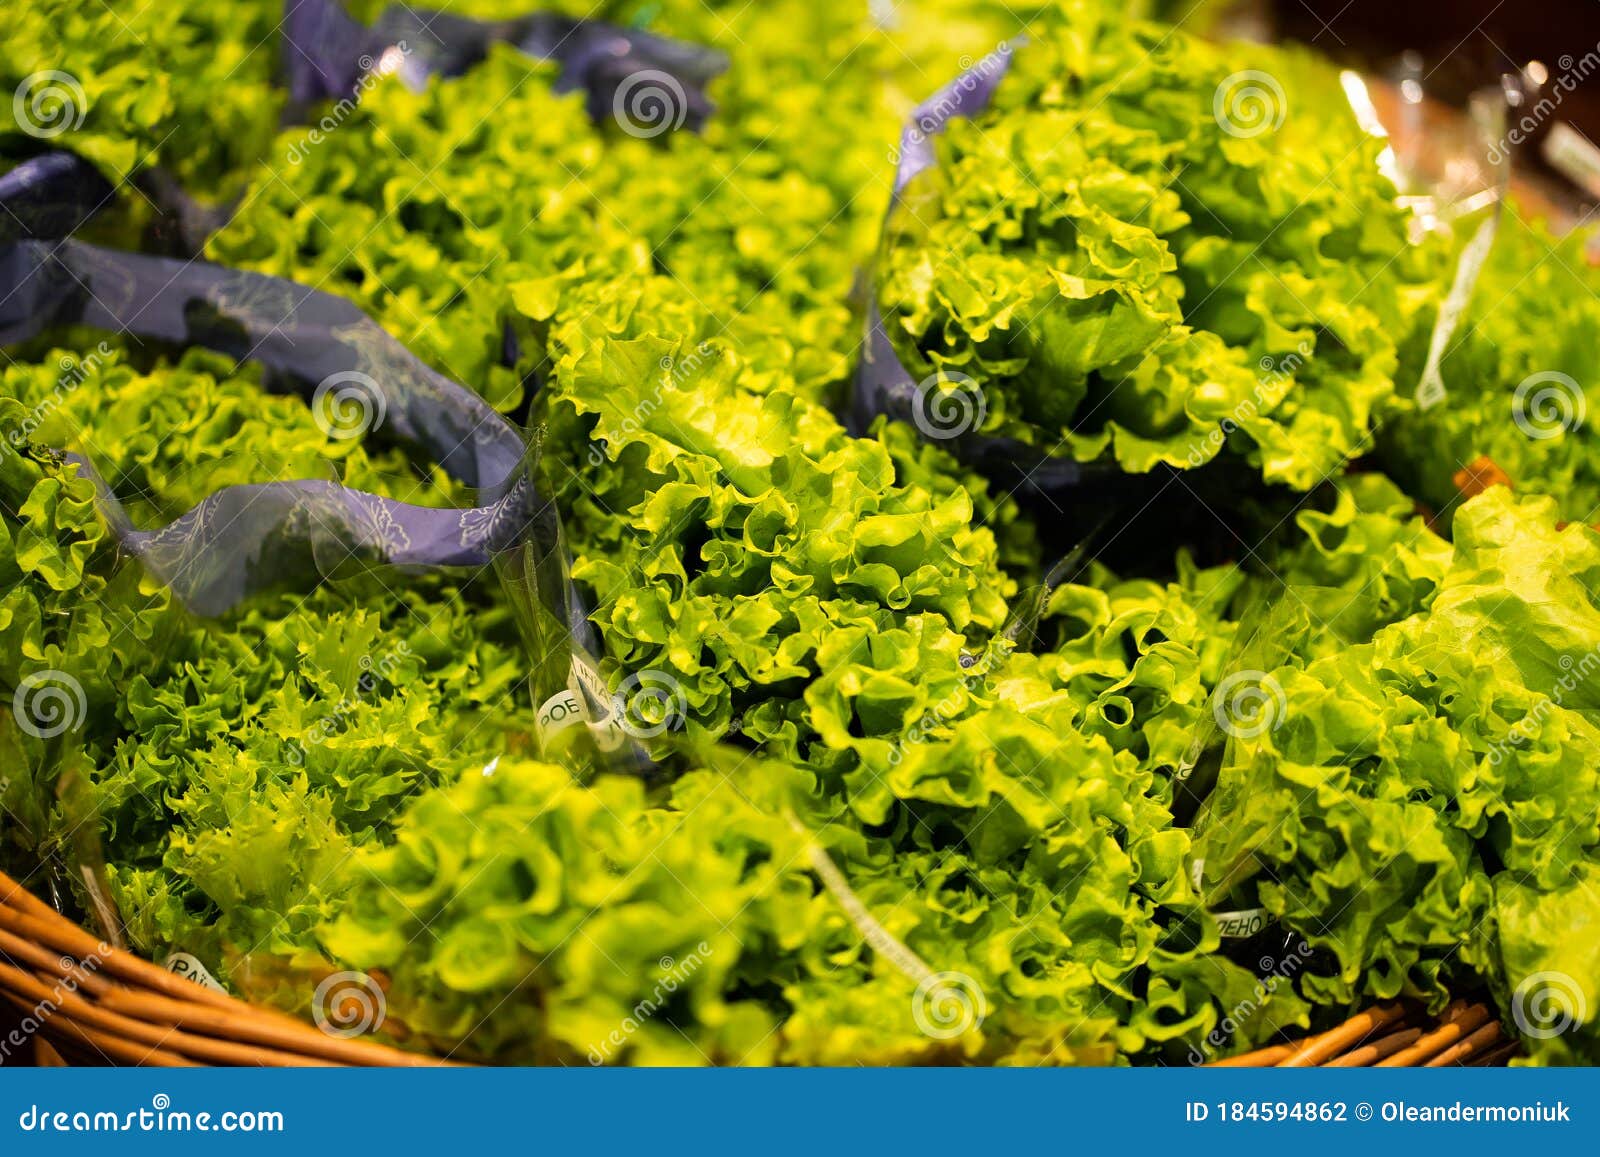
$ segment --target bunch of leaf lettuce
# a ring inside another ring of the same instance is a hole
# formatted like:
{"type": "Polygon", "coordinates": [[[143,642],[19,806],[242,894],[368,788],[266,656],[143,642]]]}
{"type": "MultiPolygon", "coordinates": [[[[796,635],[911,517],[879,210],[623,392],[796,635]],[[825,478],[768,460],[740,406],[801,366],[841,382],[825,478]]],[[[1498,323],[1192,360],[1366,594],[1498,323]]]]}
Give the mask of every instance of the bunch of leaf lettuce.
{"type": "Polygon", "coordinates": [[[404,800],[424,785],[449,780],[525,739],[530,709],[518,691],[521,651],[506,610],[473,585],[438,577],[371,575],[262,599],[223,621],[195,620],[121,555],[95,508],[93,485],[53,451],[66,448],[90,457],[142,527],[161,526],[222,485],[342,473],[351,484],[411,501],[449,503],[453,485],[414,473],[400,456],[329,438],[303,400],[263,392],[256,372],[237,372],[227,359],[197,352],[139,369],[137,356],[108,341],[92,351],[51,350],[37,361],[14,361],[0,376],[0,642],[0,682],[9,703],[26,686],[81,693],[81,704],[28,730],[26,710],[0,716],[7,762],[5,847],[10,864],[69,897],[76,864],[102,862],[136,946],[157,958],[184,948],[219,966],[221,946],[295,945],[320,912],[324,879],[350,849],[384,831],[404,800]]]}
{"type": "MultiPolygon", "coordinates": [[[[1262,1003],[1254,976],[1223,958],[1183,870],[1187,838],[1172,828],[1164,780],[1116,733],[1074,736],[1079,720],[1115,718],[1097,676],[1080,693],[1065,670],[967,679],[967,697],[995,707],[958,712],[900,741],[904,757],[842,780],[734,754],[679,779],[665,796],[628,780],[579,785],[566,770],[521,759],[517,734],[531,727],[516,681],[521,668],[504,614],[470,590],[412,579],[404,589],[329,587],[308,598],[271,599],[218,624],[187,621],[151,593],[167,627],[159,648],[112,636],[105,694],[93,684],[87,727],[71,734],[110,888],[135,946],[152,956],[191,951],[233,989],[303,1011],[320,973],[339,966],[377,970],[388,982],[396,1037],[482,1059],[645,1061],[1047,1060],[1058,1062],[1181,1056],[1241,1005],[1251,1009],[1241,1045],[1307,1018],[1291,992],[1262,1003]],[[831,849],[870,912],[933,968],[959,970],[979,988],[984,1018],[958,1039],[938,1040],[918,1028],[916,982],[866,943],[836,898],[821,890],[789,812],[831,849]]],[[[152,518],[182,507],[247,461],[266,474],[314,472],[339,453],[348,477],[385,489],[361,448],[329,447],[301,401],[262,394],[251,376],[202,354],[142,373],[108,355],[62,400],[50,357],[8,375],[13,412],[43,409],[49,438],[86,447],[152,518]]],[[[1154,684],[1170,666],[1199,683],[1198,618],[1182,604],[1221,576],[1195,577],[1180,588],[1136,587],[1114,598],[1130,625],[1149,604],[1152,628],[1136,632],[1136,680],[1154,684]]],[[[909,480],[873,500],[905,503],[941,476],[926,447],[846,440],[819,411],[795,429],[816,428],[821,441],[796,448],[768,481],[813,478],[786,493],[815,499],[833,491],[803,469],[803,451],[854,456],[849,482],[898,462],[909,480]]],[[[892,607],[872,612],[864,592],[854,612],[875,629],[833,644],[845,670],[871,671],[876,635],[893,645],[892,607]]],[[[728,391],[717,412],[756,415],[775,399],[728,391]]],[[[92,552],[69,597],[98,610],[82,583],[111,562],[92,552]]],[[[905,619],[933,638],[955,637],[940,611],[905,619]]],[[[818,702],[848,711],[849,682],[833,679],[818,702]]],[[[45,780],[61,763],[43,743],[30,751],[45,780]]],[[[40,631],[71,635],[67,617],[44,610],[40,631]]],[[[693,464],[690,450],[662,438],[650,445],[693,464]]],[[[55,554],[70,553],[77,531],[52,532],[55,554]]],[[[89,659],[43,658],[89,678],[89,659]]],[[[14,465],[48,472],[28,446],[14,465]]],[[[799,537],[792,558],[829,553],[799,537]]],[[[84,513],[84,536],[101,542],[99,525],[84,513]]],[[[53,816],[54,832],[85,815],[53,816]]],[[[867,698],[892,684],[869,677],[867,698]]],[[[68,489],[88,485],[57,467],[68,489]]]]}
{"type": "MultiPolygon", "coordinates": [[[[1444,512],[1491,480],[1504,478],[1515,491],[1553,496],[1567,520],[1590,523],[1600,520],[1600,448],[1594,433],[1600,403],[1594,350],[1600,342],[1600,272],[1586,261],[1587,230],[1558,240],[1542,222],[1529,220],[1514,202],[1504,209],[1500,228],[1465,314],[1440,366],[1445,393],[1439,404],[1398,415],[1379,440],[1384,466],[1419,499],[1444,512]]],[[[1402,381],[1418,382],[1427,350],[1425,341],[1412,340],[1405,351],[1402,381]]]]}
{"type": "Polygon", "coordinates": [[[19,116],[18,137],[6,144],[67,148],[90,160],[117,185],[144,167],[163,165],[192,193],[211,197],[236,193],[275,135],[284,95],[274,83],[278,57],[277,28],[284,12],[280,0],[239,0],[225,5],[196,0],[170,0],[142,8],[79,5],[71,0],[30,0],[9,6],[0,57],[0,89],[14,96],[19,116]]]}
{"type": "MultiPolygon", "coordinates": [[[[682,131],[642,136],[614,123],[590,124],[581,93],[552,93],[555,71],[502,44],[462,78],[431,80],[423,93],[410,93],[396,77],[375,81],[332,131],[309,143],[303,130],[287,128],[274,144],[235,219],[213,241],[207,254],[218,261],[292,278],[349,296],[424,359],[512,412],[550,369],[549,331],[605,305],[638,277],[653,274],[674,278],[681,295],[717,318],[716,328],[774,374],[774,385],[835,401],[849,375],[861,329],[854,298],[860,268],[875,246],[893,175],[883,165],[900,118],[930,74],[971,46],[1014,34],[1020,14],[1001,4],[904,3],[892,29],[876,26],[855,0],[706,5],[697,0],[622,0],[598,6],[562,4],[568,13],[630,24],[728,53],[732,66],[710,86],[718,110],[698,134],[682,131]]],[[[501,18],[518,10],[502,0],[470,0],[441,6],[462,15],[501,18]]]]}
{"type": "MultiPolygon", "coordinates": [[[[1581,938],[1547,930],[1593,894],[1596,801],[1588,688],[1562,684],[1595,645],[1581,587],[1600,557],[1583,529],[1556,532],[1549,508],[1490,493],[1461,511],[1452,548],[1383,477],[1354,475],[1261,547],[1256,561],[1288,584],[1271,671],[1288,703],[1278,728],[1225,746],[1216,804],[1197,834],[1173,821],[1175,782],[1241,649],[1239,609],[1259,580],[1161,545],[1154,562],[1122,574],[1095,565],[1046,594],[1029,650],[1006,632],[1040,580],[1038,529],[1006,498],[900,424],[849,437],[824,404],[843,380],[859,333],[848,290],[885,202],[893,88],[913,88],[901,51],[933,65],[941,42],[930,24],[874,30],[854,3],[698,6],[663,4],[657,30],[730,46],[735,61],[707,134],[638,141],[550,91],[552,72],[507,49],[418,95],[385,81],[299,163],[274,162],[213,254],[349,295],[437,366],[519,413],[532,383],[552,437],[556,488],[613,682],[654,671],[682,690],[690,748],[670,758],[671,784],[595,779],[529,759],[525,663],[504,605],[477,579],[376,574],[258,603],[215,624],[191,621],[117,559],[84,482],[44,448],[84,448],[149,526],[225,483],[340,472],[350,484],[414,501],[452,501],[451,484],[395,454],[328,439],[299,400],[271,396],[223,358],[106,355],[63,390],[58,352],[38,351],[5,371],[0,417],[27,436],[1,449],[0,633],[11,637],[0,693],[47,666],[83,682],[85,724],[49,745],[12,728],[0,734],[29,769],[2,843],[17,862],[84,857],[68,835],[86,816],[136,948],[193,951],[234,990],[302,1012],[329,969],[370,969],[387,987],[391,1037],[471,1059],[583,1063],[1180,1062],[1330,1019],[1361,994],[1425,993],[1486,975],[1507,1003],[1526,976],[1563,969],[1592,986],[1581,938]],[[1272,988],[1226,956],[1210,909],[1240,887],[1325,953],[1296,985],[1272,988]],[[830,888],[814,847],[825,847],[872,918],[930,970],[966,977],[982,1017],[946,1040],[924,1031],[916,979],[830,888]]],[[[1327,76],[1285,63],[1290,111],[1276,135],[1219,136],[1210,101],[1228,58],[1074,6],[1003,85],[992,125],[946,143],[1015,142],[1012,167],[947,155],[942,180],[1011,176],[990,210],[1000,245],[964,256],[1032,267],[1003,226],[1012,200],[1028,235],[1105,257],[1113,242],[1175,268],[1082,298],[1052,298],[1051,350],[1095,349],[1144,304],[1160,322],[1113,424],[1075,436],[1085,456],[1110,443],[1126,466],[1180,460],[1234,414],[1230,445],[1274,480],[1308,486],[1358,448],[1392,388],[1395,348],[1435,294],[1406,251],[1364,138],[1340,118],[1327,76]],[[1074,182],[1070,219],[1038,232],[1029,165],[1074,182]],[[1156,50],[1125,94],[1106,86],[1136,45],[1156,50]],[[1104,108],[1045,82],[1050,73],[1098,85],[1104,108]],[[1151,416],[1167,381],[1181,383],[1173,412],[1151,416]],[[1323,167],[1348,143],[1349,171],[1323,167]]],[[[1029,372],[970,361],[987,388],[1029,372]]],[[[1541,1047],[1547,1059],[1585,1055],[1583,1034],[1541,1047]]],[[[1062,390],[1103,390],[1105,366],[1062,390]]]]}
{"type": "MultiPolygon", "coordinates": [[[[986,1030],[1004,1053],[975,1036],[961,1045],[971,1058],[1062,1058],[1098,1040],[1083,1057],[1160,1057],[1169,1043],[1202,1041],[1241,1003],[1259,1014],[1237,1034],[1237,1046],[1306,1017],[1297,997],[1251,1003],[1256,978],[1217,954],[1216,927],[1197,905],[1184,871],[1189,839],[1172,821],[1170,778],[1221,660],[1227,606],[1239,575],[1181,565],[1177,584],[1122,583],[1101,570],[1050,598],[1049,619],[1063,622],[1054,653],[1020,654],[997,630],[1013,594],[993,536],[1015,516],[937,450],[917,454],[906,427],[883,427],[873,439],[849,439],[828,414],[786,389],[750,390],[743,352],[710,342],[688,381],[673,373],[706,323],[661,280],[639,283],[615,308],[556,329],[549,399],[556,430],[576,421],[586,437],[560,436],[575,484],[566,493],[578,575],[594,589],[606,652],[625,672],[668,672],[685,690],[691,732],[739,740],[811,769],[824,796],[882,848],[904,883],[880,887],[850,871],[861,892],[935,912],[936,933],[905,931],[915,951],[975,980],[1008,1019],[986,1030]],[[955,880],[954,895],[927,895],[916,880],[955,880]]],[[[796,1007],[782,1030],[795,1059],[841,1060],[818,1036],[873,1054],[861,1020],[883,1021],[869,988],[829,984],[825,1017],[796,1007]]]]}
{"type": "MultiPolygon", "coordinates": [[[[1231,737],[1199,840],[1207,898],[1217,901],[1239,887],[1253,888],[1263,908],[1328,955],[1301,978],[1304,995],[1322,1004],[1414,994],[1441,1005],[1449,992],[1487,979],[1513,1016],[1530,998],[1526,987],[1560,971],[1583,993],[1600,986],[1586,892],[1600,858],[1600,609],[1594,597],[1600,541],[1588,527],[1562,524],[1550,498],[1520,500],[1498,485],[1457,509],[1452,550],[1416,523],[1386,544],[1349,538],[1352,529],[1405,509],[1401,495],[1371,486],[1350,511],[1335,555],[1381,559],[1381,569],[1330,602],[1326,588],[1288,585],[1278,626],[1287,661],[1253,674],[1272,696],[1268,727],[1231,737]],[[1572,939],[1547,934],[1556,910],[1572,915],[1572,939]]],[[[1524,1044],[1537,1058],[1596,1058],[1591,1020],[1554,1043],[1532,1036],[1524,1044]]],[[[1301,551],[1299,580],[1316,578],[1316,558],[1301,551]]]]}
{"type": "Polygon", "coordinates": [[[886,331],[914,381],[935,375],[984,399],[982,432],[1016,437],[1044,452],[1090,460],[1109,455],[1126,471],[1198,467],[1224,453],[1242,456],[1267,480],[1306,490],[1370,447],[1373,427],[1393,398],[1397,347],[1419,302],[1401,287],[1437,276],[1433,259],[1410,251],[1394,189],[1375,163],[1382,144],[1356,125],[1330,66],[1303,53],[1258,46],[1224,48],[1125,14],[1096,0],[1071,0],[1029,27],[986,111],[951,121],[933,141],[937,163],[909,183],[887,227],[875,278],[886,331]]]}
{"type": "Polygon", "coordinates": [[[953,463],[917,459],[918,473],[902,480],[897,462],[912,452],[904,437],[851,438],[829,412],[792,388],[768,387],[780,370],[715,338],[712,318],[681,300],[667,280],[642,278],[622,289],[608,307],[557,330],[552,341],[561,354],[550,385],[557,456],[573,474],[568,497],[576,577],[591,588],[608,655],[629,672],[657,670],[681,684],[693,726],[717,738],[737,720],[743,736],[793,758],[815,746],[848,747],[852,736],[894,736],[946,694],[960,694],[962,652],[977,649],[1006,618],[1013,582],[1000,566],[995,533],[975,522],[974,490],[953,475],[953,463]]]}
{"type": "Polygon", "coordinates": [[[718,328],[769,365],[794,371],[783,382],[819,397],[845,379],[857,334],[849,297],[883,200],[857,179],[887,147],[891,116],[875,116],[876,73],[840,38],[861,28],[859,14],[846,23],[841,5],[752,6],[727,27],[709,13],[660,30],[687,38],[715,26],[725,41],[750,60],[714,92],[721,109],[701,136],[685,131],[642,137],[614,124],[591,125],[581,93],[553,93],[554,69],[503,45],[468,74],[412,94],[394,77],[374,85],[337,129],[309,147],[292,128],[280,138],[239,216],[211,242],[213,259],[316,284],[351,297],[419,355],[508,411],[523,403],[527,384],[550,371],[549,329],[602,307],[634,280],[659,273],[720,320],[718,328]],[[831,52],[845,71],[831,91],[810,79],[831,52]],[[815,39],[772,32],[782,22],[816,30],[815,39]],[[823,133],[840,136],[840,148],[824,151],[816,138],[823,133]],[[881,146],[860,131],[869,122],[883,125],[881,146]],[[768,99],[759,108],[749,90],[757,84],[768,99]]]}
{"type": "Polygon", "coordinates": [[[1144,776],[1100,741],[1062,742],[1046,728],[1015,717],[1003,726],[966,728],[956,758],[985,760],[966,801],[906,805],[883,823],[863,830],[802,771],[725,751],[679,778],[666,797],[652,800],[636,781],[604,778],[585,788],[552,766],[508,760],[420,797],[400,822],[393,845],[361,850],[350,900],[319,935],[331,958],[385,976],[393,1032],[460,1057],[552,1063],[1109,1063],[1125,1057],[1177,1058],[1234,1012],[1241,1042],[1305,1021],[1305,1005],[1290,992],[1263,994],[1253,974],[1221,957],[1182,871],[1183,838],[1145,830],[1162,822],[1144,776]],[[819,887],[812,846],[825,846],[863,907],[902,950],[871,946],[836,895],[819,887]],[[928,1009],[916,976],[895,964],[904,951],[943,975],[959,974],[966,1011],[928,1009]],[[988,789],[1007,780],[992,764],[1026,757],[1040,764],[1030,783],[1010,782],[1003,804],[988,789]],[[928,1032],[938,1016],[953,1018],[957,1032],[928,1032]]]}

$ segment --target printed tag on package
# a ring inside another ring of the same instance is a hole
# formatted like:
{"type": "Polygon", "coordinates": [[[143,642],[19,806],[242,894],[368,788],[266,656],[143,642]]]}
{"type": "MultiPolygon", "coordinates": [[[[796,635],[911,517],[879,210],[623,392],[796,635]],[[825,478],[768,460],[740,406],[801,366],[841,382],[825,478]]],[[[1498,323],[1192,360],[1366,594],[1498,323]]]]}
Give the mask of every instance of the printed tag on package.
{"type": "Polygon", "coordinates": [[[164,960],[163,967],[171,973],[196,984],[222,994],[226,994],[227,990],[209,971],[197,957],[185,952],[174,952],[164,960]]]}
{"type": "Polygon", "coordinates": [[[1544,159],[1554,168],[1592,195],[1600,197],[1600,148],[1565,122],[1557,122],[1552,127],[1541,148],[1544,159]]]}
{"type": "Polygon", "coordinates": [[[1246,939],[1264,930],[1269,920],[1268,913],[1260,907],[1242,910],[1213,913],[1213,917],[1218,923],[1220,935],[1226,939],[1246,939]]]}
{"type": "Polygon", "coordinates": [[[618,721],[618,713],[612,705],[612,697],[599,673],[584,658],[574,655],[569,673],[569,685],[548,698],[539,708],[537,719],[540,736],[546,739],[575,724],[587,723],[600,750],[613,752],[627,740],[618,721]],[[599,704],[604,713],[592,720],[585,708],[587,703],[599,704]]]}
{"type": "Polygon", "coordinates": [[[540,705],[537,716],[537,724],[540,735],[546,739],[585,719],[581,701],[570,688],[563,688],[540,705]]]}
{"type": "Polygon", "coordinates": [[[615,751],[626,742],[627,737],[620,724],[621,709],[616,699],[608,690],[599,672],[581,654],[574,654],[569,675],[569,690],[579,701],[603,705],[605,714],[588,721],[595,740],[602,751],[615,751]]]}

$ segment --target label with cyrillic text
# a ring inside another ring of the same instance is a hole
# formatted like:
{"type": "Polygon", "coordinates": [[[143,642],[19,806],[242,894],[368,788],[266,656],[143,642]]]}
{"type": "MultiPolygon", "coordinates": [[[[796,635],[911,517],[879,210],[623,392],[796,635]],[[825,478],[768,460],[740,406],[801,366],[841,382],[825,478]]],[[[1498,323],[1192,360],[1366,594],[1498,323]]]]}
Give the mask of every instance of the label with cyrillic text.
{"type": "Polygon", "coordinates": [[[537,725],[541,738],[547,738],[570,726],[585,722],[584,708],[578,698],[569,688],[565,688],[550,697],[541,705],[537,714],[537,725]]]}
{"type": "Polygon", "coordinates": [[[1268,914],[1262,907],[1242,910],[1213,913],[1213,917],[1218,923],[1221,937],[1231,939],[1244,939],[1255,935],[1264,930],[1270,920],[1268,914]]]}
{"type": "Polygon", "coordinates": [[[170,954],[163,963],[164,968],[175,975],[216,992],[226,994],[226,989],[209,971],[199,959],[191,954],[182,951],[170,954]]]}

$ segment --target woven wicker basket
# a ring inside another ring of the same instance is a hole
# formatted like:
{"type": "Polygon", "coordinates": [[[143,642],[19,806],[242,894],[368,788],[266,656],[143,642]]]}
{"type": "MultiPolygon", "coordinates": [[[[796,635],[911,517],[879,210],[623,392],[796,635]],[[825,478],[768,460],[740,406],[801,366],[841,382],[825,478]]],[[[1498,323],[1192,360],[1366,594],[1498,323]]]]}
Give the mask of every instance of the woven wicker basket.
{"type": "Polygon", "coordinates": [[[1456,1001],[1439,1017],[1431,1017],[1408,1003],[1386,1003],[1364,1011],[1331,1030],[1296,1042],[1284,1043],[1213,1063],[1213,1067],[1425,1067],[1505,1065],[1519,1050],[1516,1041],[1507,1040],[1495,1015],[1485,1004],[1456,1001]]]}
{"type": "MultiPolygon", "coordinates": [[[[175,1066],[208,1065],[299,1066],[311,1065],[428,1066],[443,1062],[376,1043],[337,1037],[283,1013],[258,1007],[183,979],[126,951],[109,948],[0,872],[0,998],[32,1021],[37,1062],[175,1066]]],[[[1486,1005],[1456,1002],[1439,1018],[1429,1018],[1412,1006],[1400,1003],[1377,1006],[1322,1034],[1217,1062],[1216,1066],[1341,1067],[1374,1065],[1379,1067],[1505,1064],[1518,1047],[1503,1037],[1499,1023],[1486,1005]]]]}
{"type": "Polygon", "coordinates": [[[208,1065],[290,1066],[324,1065],[419,1066],[439,1064],[435,1060],[379,1044],[335,1036],[285,1014],[260,1008],[177,976],[130,953],[108,947],[0,872],[0,997],[34,1023],[39,1062],[177,1066],[208,1065]]]}

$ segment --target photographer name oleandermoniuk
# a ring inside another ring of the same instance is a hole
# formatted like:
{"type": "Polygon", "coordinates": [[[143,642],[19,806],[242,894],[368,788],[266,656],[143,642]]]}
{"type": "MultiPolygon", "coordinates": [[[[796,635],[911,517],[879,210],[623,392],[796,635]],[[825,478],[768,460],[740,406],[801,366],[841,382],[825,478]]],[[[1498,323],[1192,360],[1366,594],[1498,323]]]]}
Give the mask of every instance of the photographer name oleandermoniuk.
{"type": "Polygon", "coordinates": [[[1550,1103],[1539,1101],[1528,1104],[1490,1104],[1461,1102],[1417,1104],[1403,1101],[1366,1102],[1324,1101],[1252,1101],[1235,1100],[1213,1102],[1187,1101],[1184,1106],[1184,1120],[1189,1123],[1330,1124],[1379,1122],[1401,1124],[1570,1124],[1573,1119],[1570,1106],[1563,1100],[1550,1103]]]}

